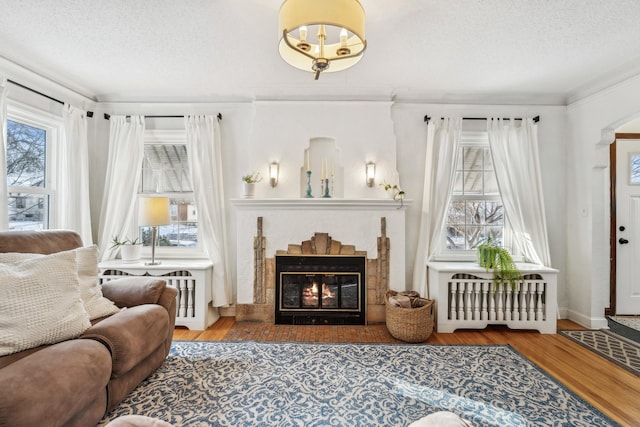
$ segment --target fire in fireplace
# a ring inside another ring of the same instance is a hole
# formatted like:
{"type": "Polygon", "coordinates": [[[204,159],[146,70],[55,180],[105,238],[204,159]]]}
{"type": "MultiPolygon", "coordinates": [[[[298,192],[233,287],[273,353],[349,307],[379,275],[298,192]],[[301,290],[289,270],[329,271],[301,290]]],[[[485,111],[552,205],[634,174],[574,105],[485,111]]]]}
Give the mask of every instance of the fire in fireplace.
{"type": "Polygon", "coordinates": [[[276,308],[275,318],[276,324],[365,324],[365,298],[366,258],[362,256],[299,256],[285,255],[276,257],[276,308]]]}

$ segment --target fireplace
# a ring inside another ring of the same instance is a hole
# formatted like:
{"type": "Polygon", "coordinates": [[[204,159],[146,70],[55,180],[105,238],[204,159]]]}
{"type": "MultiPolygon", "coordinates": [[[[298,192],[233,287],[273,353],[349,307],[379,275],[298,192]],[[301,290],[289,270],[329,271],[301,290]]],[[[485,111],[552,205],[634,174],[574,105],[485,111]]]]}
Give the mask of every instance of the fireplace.
{"type": "MultiPolygon", "coordinates": [[[[384,295],[389,288],[398,291],[405,291],[405,210],[412,200],[405,200],[405,208],[399,210],[397,202],[391,199],[379,199],[297,198],[293,199],[234,199],[233,203],[237,209],[237,295],[235,311],[236,320],[240,322],[253,322],[276,323],[275,316],[280,299],[280,284],[276,285],[276,256],[300,256],[307,257],[338,256],[358,256],[366,259],[365,276],[361,274],[359,295],[361,307],[367,316],[358,321],[365,324],[385,323],[384,295]]],[[[316,310],[304,310],[315,316],[305,319],[301,313],[302,309],[286,308],[284,316],[289,323],[294,315],[296,322],[339,322],[332,314],[335,308],[328,309],[324,306],[320,320],[316,310]]]]}
{"type": "Polygon", "coordinates": [[[364,325],[366,321],[365,309],[366,273],[366,256],[350,256],[340,255],[336,256],[318,255],[275,255],[275,294],[276,298],[275,311],[275,324],[333,324],[364,325]]]}

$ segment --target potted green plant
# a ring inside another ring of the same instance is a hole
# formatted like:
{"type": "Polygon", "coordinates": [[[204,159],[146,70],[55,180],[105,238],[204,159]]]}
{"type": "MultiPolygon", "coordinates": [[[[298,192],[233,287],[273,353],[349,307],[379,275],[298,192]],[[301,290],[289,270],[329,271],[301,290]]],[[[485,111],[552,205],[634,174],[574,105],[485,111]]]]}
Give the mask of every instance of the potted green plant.
{"type": "Polygon", "coordinates": [[[504,280],[508,281],[514,289],[516,281],[522,279],[522,274],[518,269],[509,251],[505,248],[498,245],[493,239],[489,238],[477,247],[478,261],[479,265],[489,271],[493,271],[493,278],[495,283],[504,280]]]}
{"type": "Polygon", "coordinates": [[[400,188],[398,184],[389,184],[385,182],[385,183],[380,184],[384,189],[386,191],[390,191],[391,196],[395,201],[399,201],[402,208],[404,199],[405,195],[405,192],[400,188]]]}
{"type": "Polygon", "coordinates": [[[255,184],[263,179],[260,172],[255,172],[244,175],[241,179],[243,183],[244,197],[250,198],[254,196],[255,192],[255,184]]]}
{"type": "Polygon", "coordinates": [[[112,244],[111,248],[120,248],[120,255],[123,262],[134,262],[140,259],[141,255],[142,241],[138,238],[132,239],[126,238],[122,240],[117,236],[112,237],[112,244]]]}

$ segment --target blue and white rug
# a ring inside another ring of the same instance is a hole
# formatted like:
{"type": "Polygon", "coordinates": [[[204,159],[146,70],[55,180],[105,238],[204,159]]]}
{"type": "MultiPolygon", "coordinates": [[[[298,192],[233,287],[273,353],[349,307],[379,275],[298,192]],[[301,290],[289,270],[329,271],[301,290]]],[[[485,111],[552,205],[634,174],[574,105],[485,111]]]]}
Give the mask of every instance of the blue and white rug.
{"type": "Polygon", "coordinates": [[[405,426],[432,412],[449,410],[479,426],[616,426],[613,422],[554,380],[509,346],[477,346],[277,343],[242,342],[178,342],[173,343],[171,352],[163,366],[144,382],[122,403],[106,417],[101,425],[121,415],[135,414],[157,417],[178,426],[405,426]]]}

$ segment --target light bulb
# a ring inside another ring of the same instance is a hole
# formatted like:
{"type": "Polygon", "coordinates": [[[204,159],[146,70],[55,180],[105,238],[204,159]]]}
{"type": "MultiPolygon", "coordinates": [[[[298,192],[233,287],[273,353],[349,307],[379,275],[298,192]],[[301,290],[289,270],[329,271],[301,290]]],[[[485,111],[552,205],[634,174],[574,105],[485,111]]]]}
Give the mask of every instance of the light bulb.
{"type": "Polygon", "coordinates": [[[306,41],[307,35],[307,28],[306,26],[303,26],[299,27],[299,36],[301,41],[306,41]]]}
{"type": "Polygon", "coordinates": [[[340,37],[341,47],[346,47],[347,43],[348,33],[346,29],[344,28],[342,28],[340,32],[340,37]]]}

